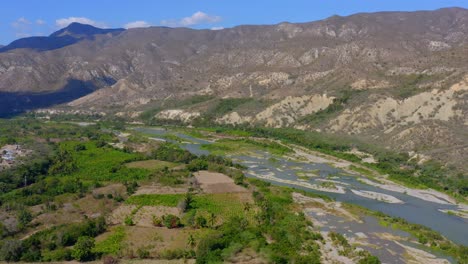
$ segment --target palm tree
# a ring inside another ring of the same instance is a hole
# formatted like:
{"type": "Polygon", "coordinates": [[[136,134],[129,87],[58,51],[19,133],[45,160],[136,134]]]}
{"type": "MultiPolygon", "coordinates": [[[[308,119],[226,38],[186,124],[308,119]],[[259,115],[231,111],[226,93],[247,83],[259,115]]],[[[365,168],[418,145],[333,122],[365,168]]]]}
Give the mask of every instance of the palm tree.
{"type": "Polygon", "coordinates": [[[216,221],[216,217],[217,218],[215,214],[214,213],[210,213],[209,217],[208,221],[209,220],[211,227],[213,227],[216,221]]]}
{"type": "Polygon", "coordinates": [[[245,203],[244,204],[244,211],[245,213],[249,212],[251,208],[251,204],[247,202],[245,203]]]}
{"type": "Polygon", "coordinates": [[[192,250],[195,247],[196,243],[195,239],[192,234],[190,234],[187,240],[187,246],[189,246],[192,250]]]}

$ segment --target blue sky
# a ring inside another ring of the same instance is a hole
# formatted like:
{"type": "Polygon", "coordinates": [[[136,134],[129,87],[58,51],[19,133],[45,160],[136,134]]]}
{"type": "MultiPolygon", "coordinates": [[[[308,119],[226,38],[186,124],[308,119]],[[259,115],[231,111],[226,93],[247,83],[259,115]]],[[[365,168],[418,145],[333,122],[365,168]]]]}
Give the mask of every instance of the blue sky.
{"type": "Polygon", "coordinates": [[[81,0],[77,1],[67,0],[6,0],[2,2],[0,13],[0,44],[7,44],[17,38],[35,35],[47,35],[73,21],[82,22],[102,27],[124,27],[165,26],[183,26],[195,28],[225,28],[243,24],[273,24],[285,21],[294,22],[304,22],[322,19],[334,15],[348,15],[361,12],[430,10],[455,6],[468,8],[468,0],[167,0],[81,0]]]}

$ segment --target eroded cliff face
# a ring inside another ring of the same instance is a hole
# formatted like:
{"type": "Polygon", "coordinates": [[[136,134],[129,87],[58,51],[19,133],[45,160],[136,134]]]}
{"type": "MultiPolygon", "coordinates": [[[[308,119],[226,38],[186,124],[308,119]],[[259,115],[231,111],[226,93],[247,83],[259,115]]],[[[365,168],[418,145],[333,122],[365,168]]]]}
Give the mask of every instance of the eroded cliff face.
{"type": "Polygon", "coordinates": [[[227,124],[232,124],[255,123],[262,124],[269,127],[281,127],[290,126],[296,123],[297,120],[304,116],[312,114],[325,109],[333,102],[334,97],[329,97],[326,95],[317,95],[309,96],[308,95],[297,97],[289,96],[277,103],[273,104],[262,111],[253,115],[240,116],[238,112],[232,112],[218,119],[217,122],[227,124]]]}
{"type": "Polygon", "coordinates": [[[345,130],[351,133],[361,133],[371,129],[382,129],[384,133],[391,133],[394,129],[398,127],[419,124],[427,120],[434,121],[449,121],[460,122],[465,125],[468,125],[467,114],[465,107],[466,101],[465,95],[468,91],[467,76],[465,79],[446,90],[434,89],[430,91],[420,93],[405,99],[400,100],[390,97],[374,96],[365,104],[346,109],[336,118],[330,121],[329,126],[329,130],[333,132],[345,130]]]}

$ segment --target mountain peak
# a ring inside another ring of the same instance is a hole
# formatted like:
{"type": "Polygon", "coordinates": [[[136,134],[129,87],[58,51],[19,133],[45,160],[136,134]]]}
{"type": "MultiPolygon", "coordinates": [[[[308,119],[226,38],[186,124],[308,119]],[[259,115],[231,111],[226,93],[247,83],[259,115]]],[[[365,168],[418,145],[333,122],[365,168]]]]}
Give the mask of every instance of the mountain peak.
{"type": "Polygon", "coordinates": [[[98,34],[117,33],[125,30],[121,28],[113,29],[106,29],[98,28],[88,24],[82,24],[77,22],[73,22],[66,27],[59,30],[51,34],[50,37],[58,37],[68,35],[75,37],[87,37],[98,34]]]}

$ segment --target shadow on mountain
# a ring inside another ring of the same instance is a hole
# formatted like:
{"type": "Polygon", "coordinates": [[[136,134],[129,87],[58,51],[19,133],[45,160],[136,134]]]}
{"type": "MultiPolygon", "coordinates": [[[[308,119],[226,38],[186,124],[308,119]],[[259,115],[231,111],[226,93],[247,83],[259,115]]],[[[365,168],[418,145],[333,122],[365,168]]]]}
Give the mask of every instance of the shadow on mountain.
{"type": "Polygon", "coordinates": [[[13,42],[7,46],[0,48],[0,52],[5,52],[11,50],[24,48],[28,49],[32,49],[38,51],[44,51],[58,49],[70,45],[74,44],[82,40],[79,38],[75,38],[71,36],[63,36],[61,37],[56,37],[52,38],[48,37],[32,37],[24,38],[17,40],[13,42]]]}
{"type": "Polygon", "coordinates": [[[0,118],[12,117],[30,110],[41,108],[46,108],[55,105],[69,102],[91,93],[95,91],[97,87],[92,82],[76,80],[69,80],[66,86],[59,91],[46,93],[18,93],[0,92],[0,118]]]}
{"type": "Polygon", "coordinates": [[[37,51],[47,51],[57,49],[74,44],[83,40],[94,40],[96,35],[110,34],[114,36],[119,34],[125,30],[123,29],[101,29],[88,25],[77,23],[73,23],[66,27],[57,31],[48,36],[31,37],[23,38],[14,41],[8,45],[0,48],[0,52],[5,52],[17,49],[31,49],[37,51]]]}

